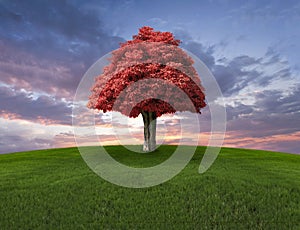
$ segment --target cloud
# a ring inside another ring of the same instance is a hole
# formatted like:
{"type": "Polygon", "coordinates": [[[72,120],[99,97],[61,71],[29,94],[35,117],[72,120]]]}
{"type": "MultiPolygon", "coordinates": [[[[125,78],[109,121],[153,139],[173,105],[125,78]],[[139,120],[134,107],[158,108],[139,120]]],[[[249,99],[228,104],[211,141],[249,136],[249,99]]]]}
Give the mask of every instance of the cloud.
{"type": "MultiPolygon", "coordinates": [[[[49,127],[31,122],[23,120],[10,120],[4,119],[0,117],[0,153],[5,153],[38,149],[50,148],[54,147],[53,136],[55,129],[59,130],[62,128],[56,127],[53,129],[49,127]]],[[[63,129],[68,129],[64,127],[63,129]]]]}
{"type": "Polygon", "coordinates": [[[232,131],[228,132],[227,133],[227,137],[225,140],[225,146],[236,147],[244,148],[257,149],[262,149],[274,151],[278,151],[290,153],[300,154],[299,149],[299,144],[300,132],[296,132],[292,134],[288,135],[283,134],[281,135],[275,135],[267,137],[256,138],[250,137],[246,137],[242,138],[238,137],[237,133],[232,131]]]}
{"type": "Polygon", "coordinates": [[[286,21],[295,20],[299,19],[299,12],[300,6],[299,2],[295,1],[289,1],[289,4],[286,4],[280,1],[271,4],[267,2],[260,2],[259,4],[255,3],[247,3],[234,10],[230,11],[231,17],[235,18],[241,23],[247,21],[272,22],[275,20],[279,20],[286,21]]]}
{"type": "Polygon", "coordinates": [[[247,54],[242,54],[232,58],[225,57],[219,52],[220,48],[222,50],[224,45],[222,41],[216,44],[205,45],[199,41],[197,41],[183,28],[175,29],[175,37],[182,40],[181,47],[189,51],[198,57],[208,68],[211,71],[218,83],[224,96],[229,97],[237,94],[248,87],[264,88],[270,86],[274,87],[275,82],[279,84],[281,81],[285,81],[285,86],[289,83],[291,86],[295,81],[295,69],[292,69],[291,65],[286,58],[285,58],[277,51],[276,47],[272,46],[268,47],[266,53],[260,57],[253,57],[247,54]]]}
{"type": "Polygon", "coordinates": [[[204,62],[206,66],[210,69],[215,65],[214,48],[214,46],[206,46],[199,42],[195,41],[191,35],[186,31],[182,28],[176,28],[174,32],[175,38],[181,40],[181,42],[180,46],[185,49],[191,52],[195,55],[202,61],[204,62]]]}
{"type": "Polygon", "coordinates": [[[277,90],[265,90],[257,93],[255,97],[255,105],[247,105],[240,103],[233,106],[228,105],[227,108],[228,120],[227,124],[228,130],[227,134],[229,139],[228,143],[235,143],[240,146],[247,147],[255,146],[258,148],[277,150],[299,153],[299,139],[295,138],[299,136],[300,128],[300,84],[298,84],[287,93],[277,90]],[[247,139],[249,143],[242,141],[239,145],[238,141],[247,139]],[[288,149],[288,142],[290,145],[290,149],[288,149]]]}
{"type": "MultiPolygon", "coordinates": [[[[18,40],[24,42],[23,44],[28,46],[48,44],[48,46],[42,47],[37,47],[40,49],[49,50],[50,47],[55,46],[59,48],[60,45],[65,46],[68,48],[76,43],[80,46],[83,43],[89,43],[94,45],[103,49],[111,48],[111,42],[118,38],[109,35],[102,29],[104,26],[96,11],[92,9],[81,8],[76,6],[72,2],[56,0],[43,2],[36,0],[29,3],[19,1],[17,5],[14,1],[2,1],[2,15],[3,15],[1,35],[7,38],[14,38],[16,44],[18,40]]],[[[38,52],[40,50],[36,49],[34,51],[38,52]]],[[[54,51],[59,51],[58,49],[54,51]]]]}
{"type": "Polygon", "coordinates": [[[254,69],[250,70],[244,69],[252,65],[258,64],[258,60],[257,60],[246,55],[242,55],[244,56],[239,56],[228,62],[228,64],[217,64],[212,67],[212,71],[214,76],[215,76],[218,83],[224,96],[229,96],[239,92],[260,76],[260,73],[254,69]]]}
{"type": "Polygon", "coordinates": [[[160,18],[155,17],[150,19],[149,19],[146,21],[150,23],[150,26],[157,27],[162,27],[167,25],[168,23],[167,21],[160,18]]]}
{"type": "Polygon", "coordinates": [[[34,99],[33,94],[27,92],[15,90],[9,87],[2,86],[0,89],[0,107],[1,117],[5,117],[11,118],[13,114],[15,118],[20,119],[32,121],[45,124],[54,124],[71,125],[71,104],[50,96],[42,95],[34,99]]]}
{"type": "Polygon", "coordinates": [[[83,75],[84,68],[83,64],[77,63],[77,66],[71,64],[67,66],[64,64],[57,64],[55,60],[39,59],[31,54],[28,54],[13,47],[0,42],[1,51],[2,51],[0,59],[0,67],[1,81],[6,84],[11,85],[19,89],[25,89],[28,91],[43,92],[60,97],[70,98],[73,96],[74,90],[78,84],[80,79],[79,74],[83,75]],[[78,74],[74,74],[76,71],[78,74]]]}
{"type": "Polygon", "coordinates": [[[217,61],[223,61],[223,63],[217,63],[215,58],[216,54],[215,53],[216,45],[206,46],[199,42],[192,40],[192,37],[188,33],[183,30],[179,30],[181,31],[177,31],[176,36],[180,39],[184,38],[185,39],[181,46],[185,49],[191,52],[199,58],[208,68],[212,73],[216,79],[219,85],[224,96],[230,96],[241,91],[241,90],[247,86],[252,82],[259,78],[261,73],[257,70],[253,68],[251,69],[250,67],[261,64],[259,59],[254,58],[247,55],[244,55],[236,57],[231,60],[224,58],[217,61]]]}
{"type": "Polygon", "coordinates": [[[0,154],[4,153],[8,153],[15,152],[31,150],[40,149],[46,149],[54,147],[53,142],[51,139],[31,138],[29,138],[30,134],[29,132],[28,134],[29,136],[21,136],[17,134],[13,135],[6,135],[0,134],[1,141],[0,144],[0,154]]]}
{"type": "Polygon", "coordinates": [[[29,4],[25,2],[1,1],[1,6],[0,51],[1,81],[8,84],[12,84],[16,87],[21,85],[28,90],[37,90],[42,91],[62,97],[72,97],[81,78],[90,65],[103,55],[119,46],[119,43],[124,41],[124,39],[110,35],[107,31],[103,30],[103,24],[96,12],[91,9],[80,8],[67,1],[33,1],[29,4]]]}
{"type": "MultiPolygon", "coordinates": [[[[199,42],[193,41],[189,35],[182,31],[178,34],[189,39],[181,45],[197,56],[206,64],[213,74],[221,88],[225,100],[227,113],[227,140],[225,140],[225,145],[253,148],[257,148],[286,151],[299,153],[299,141],[296,139],[300,130],[300,95],[298,79],[299,73],[292,69],[289,62],[273,47],[269,47],[265,55],[259,58],[255,58],[248,55],[241,55],[230,59],[225,57],[216,61],[216,45],[207,47],[199,42]],[[290,149],[287,147],[290,143],[290,149]],[[291,139],[287,140],[290,135],[291,139]]],[[[209,131],[210,125],[209,111],[207,107],[200,116],[199,119],[203,125],[201,132],[205,132],[209,131]]],[[[191,125],[191,133],[195,133],[200,132],[191,125]]]]}

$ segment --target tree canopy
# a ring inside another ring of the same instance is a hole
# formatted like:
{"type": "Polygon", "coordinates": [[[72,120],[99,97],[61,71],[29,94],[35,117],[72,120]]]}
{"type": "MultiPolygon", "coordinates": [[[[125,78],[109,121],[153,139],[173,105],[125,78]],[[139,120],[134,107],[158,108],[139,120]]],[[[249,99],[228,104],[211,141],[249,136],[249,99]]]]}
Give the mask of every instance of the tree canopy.
{"type": "Polygon", "coordinates": [[[121,44],[119,49],[113,51],[110,60],[110,64],[105,67],[102,74],[96,77],[94,85],[91,90],[92,92],[88,104],[89,108],[101,110],[104,112],[115,110],[129,117],[136,117],[143,112],[152,112],[158,117],[167,113],[173,113],[177,111],[183,111],[200,112],[200,109],[206,106],[205,99],[204,89],[201,84],[200,78],[193,66],[193,60],[179,47],[180,41],[175,39],[172,33],[156,31],[150,27],[142,27],[137,35],[133,35],[133,39],[121,44]],[[138,84],[134,90],[126,91],[129,86],[134,83],[146,79],[156,79],[166,82],[165,86],[163,89],[155,84],[138,84]],[[193,109],[186,108],[186,102],[177,94],[175,94],[173,88],[167,85],[173,85],[181,89],[191,100],[194,107],[193,109]],[[158,96],[139,101],[135,98],[141,98],[144,93],[152,90],[158,96]],[[114,104],[122,92],[126,92],[123,101],[126,103],[114,104]],[[176,102],[176,109],[166,101],[158,99],[167,97],[176,102]]]}

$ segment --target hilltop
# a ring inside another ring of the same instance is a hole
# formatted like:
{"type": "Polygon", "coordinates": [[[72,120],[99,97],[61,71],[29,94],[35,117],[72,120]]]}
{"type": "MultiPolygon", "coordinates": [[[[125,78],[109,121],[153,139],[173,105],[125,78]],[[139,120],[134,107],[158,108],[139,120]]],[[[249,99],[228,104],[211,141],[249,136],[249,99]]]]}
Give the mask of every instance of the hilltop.
{"type": "MultiPolygon", "coordinates": [[[[166,183],[151,188],[137,189],[124,188],[112,184],[102,179],[92,172],[82,159],[77,148],[51,149],[0,155],[0,180],[1,188],[0,223],[1,229],[34,229],[39,228],[46,229],[100,229],[157,229],[161,228],[174,229],[210,229],[214,228],[231,229],[299,229],[300,209],[300,156],[296,155],[265,151],[228,148],[222,148],[221,153],[210,169],[205,174],[198,174],[198,169],[205,147],[198,147],[194,157],[181,173],[166,183]]],[[[106,149],[115,159],[126,164],[141,167],[149,167],[167,159],[174,152],[175,146],[162,146],[155,152],[147,154],[133,153],[120,146],[110,146],[106,149]]]]}

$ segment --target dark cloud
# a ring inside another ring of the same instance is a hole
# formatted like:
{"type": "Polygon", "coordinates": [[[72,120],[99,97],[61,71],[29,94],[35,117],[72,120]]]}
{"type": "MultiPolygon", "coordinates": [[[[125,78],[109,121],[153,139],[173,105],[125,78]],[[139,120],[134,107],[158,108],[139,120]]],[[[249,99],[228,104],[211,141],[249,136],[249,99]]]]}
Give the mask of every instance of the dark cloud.
{"type": "MultiPolygon", "coordinates": [[[[238,56],[231,60],[223,59],[226,62],[222,64],[216,62],[215,57],[215,46],[213,45],[207,47],[200,43],[191,40],[187,40],[181,44],[183,48],[191,52],[199,58],[209,69],[212,73],[216,79],[219,85],[224,96],[229,96],[237,93],[251,83],[253,83],[260,77],[261,73],[254,69],[248,69],[252,66],[261,64],[259,59],[254,58],[246,55],[238,56]]],[[[183,37],[189,39],[189,35],[181,31],[178,36],[179,38],[183,37]]],[[[221,61],[222,59],[218,60],[221,61]]]]}
{"type": "Polygon", "coordinates": [[[252,82],[253,83],[255,79],[259,77],[260,73],[255,70],[244,70],[244,68],[256,63],[257,61],[247,56],[241,56],[235,58],[226,65],[221,65],[217,64],[213,67],[212,72],[216,79],[219,85],[224,96],[230,96],[235,94],[239,92],[247,86],[252,82]]]}
{"type": "Polygon", "coordinates": [[[2,51],[0,59],[0,67],[1,81],[6,84],[14,86],[16,88],[29,90],[27,91],[43,92],[60,97],[71,98],[79,82],[80,78],[79,74],[83,74],[84,70],[84,65],[79,63],[76,65],[72,63],[66,65],[62,63],[58,64],[55,60],[45,59],[38,59],[31,54],[26,53],[6,44],[0,42],[1,51],[2,51]]]}
{"type": "Polygon", "coordinates": [[[122,38],[113,36],[103,29],[103,24],[100,19],[101,15],[97,15],[93,9],[88,9],[74,5],[75,2],[62,1],[58,0],[52,1],[40,1],[36,0],[29,3],[25,1],[1,1],[0,6],[1,23],[0,34],[0,39],[1,81],[11,85],[15,78],[27,85],[38,90],[42,90],[48,93],[71,98],[81,78],[90,65],[103,55],[119,46],[119,43],[124,41],[122,38]],[[61,95],[59,89],[65,93],[61,95]],[[59,69],[64,71],[56,71],[59,69]]]}
{"type": "Polygon", "coordinates": [[[271,55],[268,52],[264,57],[260,58],[254,58],[247,55],[244,55],[236,57],[231,60],[226,60],[226,63],[222,64],[217,64],[213,66],[212,71],[216,79],[220,86],[224,96],[227,97],[234,95],[238,93],[245,88],[250,85],[258,88],[262,87],[266,87],[277,81],[286,81],[293,80],[292,71],[288,63],[277,57],[277,52],[271,55]]]}
{"type": "Polygon", "coordinates": [[[283,92],[276,90],[266,90],[258,93],[255,98],[255,105],[245,105],[240,103],[234,106],[227,106],[228,122],[228,130],[233,131],[237,131],[240,133],[235,136],[246,137],[251,137],[260,138],[283,134],[288,135],[300,131],[300,85],[298,85],[287,95],[283,94],[283,92]]]}
{"type": "Polygon", "coordinates": [[[296,140],[289,139],[281,140],[271,140],[261,143],[260,148],[269,150],[285,152],[290,153],[300,154],[299,147],[299,143],[300,135],[298,135],[296,140]]]}
{"type": "Polygon", "coordinates": [[[26,48],[36,48],[30,52],[47,51],[52,51],[48,48],[55,48],[55,57],[60,58],[57,54],[61,48],[65,51],[73,47],[74,51],[81,46],[92,44],[94,48],[99,48],[99,52],[106,52],[114,46],[114,42],[121,38],[115,37],[108,34],[103,29],[104,26],[97,12],[92,9],[88,9],[72,4],[72,2],[59,0],[45,1],[34,0],[29,3],[25,1],[1,1],[1,10],[2,22],[1,37],[14,40],[15,44],[19,42],[26,48]]]}
{"type": "Polygon", "coordinates": [[[36,98],[34,98],[32,94],[14,90],[8,87],[0,87],[0,107],[1,117],[4,117],[7,113],[15,116],[20,119],[33,121],[34,122],[46,124],[56,124],[71,125],[71,104],[49,96],[41,95],[36,98]]]}
{"type": "MultiPolygon", "coordinates": [[[[226,105],[227,115],[227,132],[230,139],[226,143],[237,146],[243,147],[258,148],[290,152],[299,153],[299,140],[295,140],[294,136],[300,131],[300,85],[291,85],[296,81],[289,63],[278,53],[273,48],[269,48],[265,55],[260,58],[254,58],[247,55],[242,55],[232,59],[224,58],[217,61],[214,58],[215,54],[211,50],[206,52],[204,46],[194,41],[191,46],[187,46],[191,52],[200,48],[202,53],[196,52],[195,54],[208,65],[210,69],[217,81],[225,98],[234,105],[226,105]],[[251,95],[252,104],[245,104],[238,95],[249,86],[256,90],[255,92],[245,91],[249,94],[244,99],[251,95]],[[283,89],[273,90],[271,85],[278,84],[287,84],[281,88],[283,89]],[[264,89],[269,86],[269,90],[264,89]],[[288,138],[283,139],[284,135],[288,138]],[[287,139],[291,136],[290,140],[287,139]]],[[[202,132],[207,132],[210,128],[210,122],[209,112],[206,107],[200,117],[202,132]]],[[[191,124],[191,132],[198,132],[191,124]]]]}
{"type": "Polygon", "coordinates": [[[26,132],[22,134],[23,135],[17,133],[13,135],[7,135],[7,131],[3,132],[2,128],[0,128],[0,154],[4,153],[8,153],[15,152],[31,150],[40,149],[45,149],[54,147],[54,141],[48,138],[32,138],[32,133],[30,132],[26,132]]]}
{"type": "Polygon", "coordinates": [[[182,29],[174,31],[177,38],[182,40],[181,46],[195,55],[205,64],[212,73],[219,85],[224,96],[227,97],[238,94],[242,90],[248,86],[253,85],[257,87],[267,87],[277,80],[281,80],[288,81],[293,79],[291,68],[287,60],[283,59],[280,53],[276,52],[274,48],[270,47],[268,49],[264,56],[260,58],[255,58],[245,54],[229,59],[224,57],[217,60],[215,59],[217,46],[223,46],[222,42],[219,44],[215,44],[207,46],[203,45],[201,42],[195,41],[193,39],[187,32],[182,29]]]}
{"type": "Polygon", "coordinates": [[[182,47],[187,50],[192,52],[195,55],[202,61],[204,62],[206,66],[210,69],[212,69],[215,64],[215,59],[213,55],[214,51],[214,47],[213,46],[207,47],[203,45],[200,43],[193,41],[190,41],[182,43],[182,47]]]}
{"type": "Polygon", "coordinates": [[[251,116],[254,110],[252,106],[248,106],[243,104],[239,102],[237,102],[234,107],[229,105],[227,107],[226,105],[227,116],[227,120],[229,121],[237,119],[239,117],[244,117],[251,116]]]}

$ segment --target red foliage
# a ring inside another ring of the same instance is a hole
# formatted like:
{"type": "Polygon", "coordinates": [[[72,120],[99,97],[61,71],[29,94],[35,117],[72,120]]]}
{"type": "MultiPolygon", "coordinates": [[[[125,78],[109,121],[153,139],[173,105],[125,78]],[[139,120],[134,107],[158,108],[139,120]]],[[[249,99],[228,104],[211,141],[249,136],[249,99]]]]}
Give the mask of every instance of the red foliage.
{"type": "Polygon", "coordinates": [[[175,39],[172,33],[168,32],[166,32],[154,31],[154,29],[150,27],[145,26],[141,28],[140,27],[138,35],[134,35],[132,41],[128,41],[122,44],[121,43],[121,47],[127,46],[128,45],[135,44],[143,42],[161,42],[166,44],[178,46],[180,42],[180,40],[175,40],[175,39]]]}
{"type": "Polygon", "coordinates": [[[161,100],[158,98],[172,98],[172,101],[176,101],[176,111],[183,111],[200,112],[200,109],[206,106],[204,91],[197,73],[193,67],[193,61],[183,50],[178,47],[180,42],[174,38],[172,33],[155,31],[149,27],[142,27],[139,31],[138,35],[133,36],[133,40],[123,43],[120,48],[112,52],[112,56],[110,59],[110,64],[104,68],[103,73],[95,79],[95,83],[93,87],[88,106],[90,108],[106,111],[110,111],[114,110],[130,117],[137,117],[142,111],[155,112],[157,117],[161,116],[162,114],[175,112],[175,108],[166,101],[161,100]],[[134,90],[126,91],[131,84],[146,79],[158,79],[166,82],[163,88],[160,83],[154,83],[150,85],[140,84],[134,90]],[[174,93],[174,87],[169,87],[171,84],[181,89],[190,99],[194,107],[193,109],[186,107],[186,101],[182,100],[179,95],[174,93]],[[157,97],[150,98],[140,101],[136,99],[141,98],[143,94],[155,91],[156,89],[160,89],[156,92],[157,97]],[[126,92],[121,104],[115,104],[120,94],[126,92]]]}

